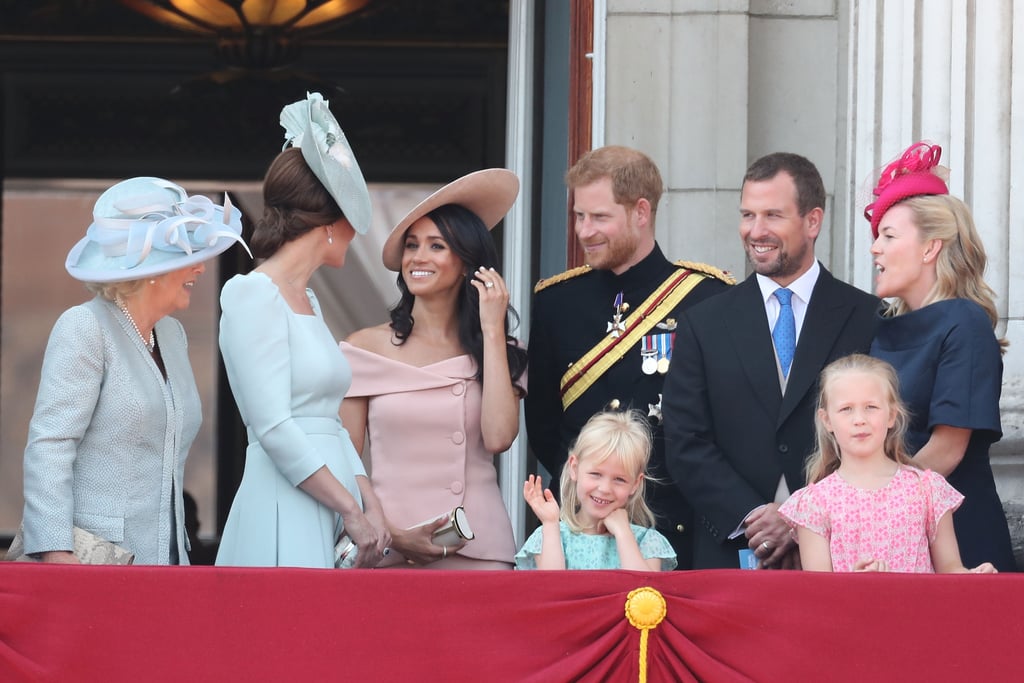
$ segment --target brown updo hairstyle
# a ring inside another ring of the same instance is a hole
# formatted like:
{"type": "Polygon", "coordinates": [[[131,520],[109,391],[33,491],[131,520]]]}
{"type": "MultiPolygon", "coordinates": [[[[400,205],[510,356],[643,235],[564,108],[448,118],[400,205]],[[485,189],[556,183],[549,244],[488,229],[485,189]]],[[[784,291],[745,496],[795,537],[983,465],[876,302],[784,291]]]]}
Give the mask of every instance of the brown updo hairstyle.
{"type": "Polygon", "coordinates": [[[264,209],[263,216],[257,222],[250,245],[255,258],[265,258],[271,256],[284,244],[318,227],[331,224],[345,216],[341,209],[306,163],[299,148],[291,147],[284,150],[276,157],[267,170],[263,185],[264,209]]]}

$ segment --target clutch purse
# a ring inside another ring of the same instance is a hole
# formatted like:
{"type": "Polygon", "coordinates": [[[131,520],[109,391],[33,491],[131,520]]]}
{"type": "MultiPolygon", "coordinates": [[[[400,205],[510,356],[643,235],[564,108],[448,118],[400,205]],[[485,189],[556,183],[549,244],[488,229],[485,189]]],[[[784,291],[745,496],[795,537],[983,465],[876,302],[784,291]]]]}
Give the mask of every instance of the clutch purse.
{"type": "MultiPolygon", "coordinates": [[[[462,506],[458,506],[443,515],[435,516],[418,524],[408,528],[409,530],[434,523],[443,517],[447,522],[432,533],[431,542],[437,546],[451,546],[458,545],[463,541],[471,540],[476,537],[469,524],[465,510],[462,506]]],[[[352,566],[337,564],[344,558],[355,554],[355,547],[349,552],[340,546],[350,543],[347,536],[344,536],[336,547],[336,566],[352,566]]],[[[392,551],[389,557],[385,557],[377,566],[381,568],[392,566],[405,562],[405,558],[400,553],[392,551]]]]}
{"type": "MultiPolygon", "coordinates": [[[[462,542],[474,539],[475,535],[470,527],[466,513],[462,506],[458,506],[446,514],[447,520],[444,525],[432,533],[432,544],[439,546],[445,546],[456,545],[462,542]]],[[[440,517],[434,517],[416,526],[421,526],[437,521],[440,517]]]]}
{"type": "MultiPolygon", "coordinates": [[[[73,553],[82,564],[129,565],[134,563],[135,555],[128,550],[112,542],[76,526],[73,530],[73,553]]],[[[23,529],[19,528],[6,555],[6,560],[39,562],[40,560],[24,553],[23,529]]]]}
{"type": "Polygon", "coordinates": [[[343,569],[353,567],[355,563],[358,549],[356,545],[347,534],[343,534],[338,541],[335,547],[335,558],[334,567],[343,569]]]}

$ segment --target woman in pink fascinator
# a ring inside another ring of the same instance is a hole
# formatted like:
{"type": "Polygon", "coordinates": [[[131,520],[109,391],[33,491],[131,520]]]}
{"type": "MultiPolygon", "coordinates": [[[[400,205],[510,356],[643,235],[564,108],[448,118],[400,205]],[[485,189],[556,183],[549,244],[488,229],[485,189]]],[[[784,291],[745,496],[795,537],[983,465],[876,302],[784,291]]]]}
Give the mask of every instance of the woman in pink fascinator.
{"type": "Polygon", "coordinates": [[[963,563],[970,567],[989,561],[1001,572],[1016,570],[1007,523],[993,478],[988,448],[1002,437],[999,408],[1004,341],[993,332],[998,319],[993,290],[983,281],[987,258],[970,211],[962,201],[950,195],[940,167],[941,147],[918,141],[883,170],[874,189],[875,201],[864,210],[875,240],[871,248],[876,272],[876,293],[890,302],[883,313],[870,354],[892,363],[899,375],[901,394],[912,415],[907,434],[907,445],[917,464],[942,474],[966,498],[953,517],[963,563]]]}

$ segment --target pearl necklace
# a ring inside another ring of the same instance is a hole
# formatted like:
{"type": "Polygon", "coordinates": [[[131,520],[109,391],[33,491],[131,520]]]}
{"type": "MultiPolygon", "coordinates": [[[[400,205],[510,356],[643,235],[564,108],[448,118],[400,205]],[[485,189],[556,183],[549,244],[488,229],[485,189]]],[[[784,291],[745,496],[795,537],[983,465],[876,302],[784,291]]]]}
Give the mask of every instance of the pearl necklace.
{"type": "Polygon", "coordinates": [[[126,304],[122,299],[118,298],[115,302],[137,333],[149,352],[152,353],[155,348],[155,336],[153,331],[151,329],[148,341],[146,338],[141,332],[141,331],[134,319],[128,310],[126,304]]]}

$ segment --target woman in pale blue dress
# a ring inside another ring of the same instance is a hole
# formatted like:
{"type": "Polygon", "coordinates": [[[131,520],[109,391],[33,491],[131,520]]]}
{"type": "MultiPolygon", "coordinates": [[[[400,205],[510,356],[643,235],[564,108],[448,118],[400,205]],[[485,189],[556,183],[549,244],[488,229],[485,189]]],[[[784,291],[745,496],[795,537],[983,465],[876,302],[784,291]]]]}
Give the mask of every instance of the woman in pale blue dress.
{"type": "Polygon", "coordinates": [[[342,267],[349,243],[356,233],[365,234],[370,224],[370,205],[365,183],[342,131],[319,94],[315,93],[285,108],[280,118],[290,142],[269,167],[264,183],[264,215],[258,223],[252,242],[253,253],[266,259],[252,274],[235,276],[222,288],[220,342],[231,388],[248,433],[245,471],[228,517],[217,557],[217,565],[334,567],[334,547],[342,531],[357,545],[357,567],[373,567],[388,551],[389,536],[379,503],[339,416],[340,402],[351,381],[351,371],[324,321],[316,297],[306,286],[312,273],[322,265],[342,267]]]}

